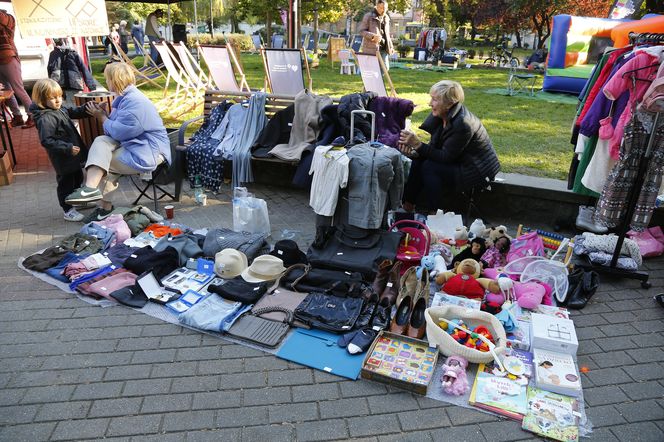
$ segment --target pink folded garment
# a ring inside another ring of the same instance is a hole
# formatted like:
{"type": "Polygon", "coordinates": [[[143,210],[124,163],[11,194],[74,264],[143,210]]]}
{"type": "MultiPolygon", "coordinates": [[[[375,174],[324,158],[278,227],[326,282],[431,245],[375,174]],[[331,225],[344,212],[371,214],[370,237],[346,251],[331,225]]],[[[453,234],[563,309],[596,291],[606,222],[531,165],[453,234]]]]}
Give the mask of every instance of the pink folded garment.
{"type": "Polygon", "coordinates": [[[96,221],[95,223],[115,232],[115,239],[111,246],[115,245],[117,243],[123,243],[127,239],[131,238],[131,232],[127,224],[123,219],[122,215],[118,214],[113,214],[101,221],[96,221]]]}
{"type": "Polygon", "coordinates": [[[90,293],[105,297],[110,300],[115,301],[115,299],[109,296],[110,294],[122,288],[129,286],[134,285],[137,277],[138,276],[128,271],[115,274],[107,277],[90,285],[88,289],[90,293]]]}

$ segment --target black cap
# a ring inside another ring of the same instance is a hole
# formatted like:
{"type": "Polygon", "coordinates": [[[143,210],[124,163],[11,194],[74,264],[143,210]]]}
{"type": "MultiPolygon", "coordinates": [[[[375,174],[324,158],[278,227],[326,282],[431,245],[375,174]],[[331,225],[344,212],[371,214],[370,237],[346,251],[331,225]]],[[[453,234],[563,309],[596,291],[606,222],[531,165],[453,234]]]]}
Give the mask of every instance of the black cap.
{"type": "Polygon", "coordinates": [[[269,253],[272,255],[283,260],[285,268],[295,264],[307,264],[308,261],[305,253],[300,250],[296,242],[292,240],[280,240],[275,244],[274,249],[269,253]]]}

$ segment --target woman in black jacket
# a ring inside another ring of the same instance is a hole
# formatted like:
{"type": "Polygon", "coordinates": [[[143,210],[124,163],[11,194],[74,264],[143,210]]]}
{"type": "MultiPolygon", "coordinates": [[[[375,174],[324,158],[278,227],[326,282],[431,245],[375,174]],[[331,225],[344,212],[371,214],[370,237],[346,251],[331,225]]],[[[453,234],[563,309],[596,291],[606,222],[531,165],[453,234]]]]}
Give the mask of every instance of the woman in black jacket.
{"type": "Polygon", "coordinates": [[[431,140],[429,144],[421,142],[413,132],[405,130],[400,133],[399,146],[402,153],[413,160],[403,197],[403,208],[408,211],[414,211],[416,203],[425,198],[429,210],[440,209],[443,191],[463,191],[478,187],[485,187],[494,179],[500,168],[497,156],[486,130],[479,119],[463,106],[464,94],[461,84],[448,80],[442,80],[432,86],[430,91],[431,99],[430,104],[432,111],[420,128],[431,134],[431,140]]]}

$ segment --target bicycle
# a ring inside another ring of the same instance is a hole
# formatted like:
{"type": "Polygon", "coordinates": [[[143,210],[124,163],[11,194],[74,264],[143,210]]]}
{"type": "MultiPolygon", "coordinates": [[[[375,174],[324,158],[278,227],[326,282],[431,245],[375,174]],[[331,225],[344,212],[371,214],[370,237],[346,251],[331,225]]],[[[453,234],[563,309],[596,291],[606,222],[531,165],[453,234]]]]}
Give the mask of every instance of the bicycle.
{"type": "Polygon", "coordinates": [[[484,62],[485,65],[498,66],[496,67],[509,66],[515,68],[520,65],[520,61],[517,57],[513,55],[514,47],[508,52],[503,46],[499,45],[491,50],[488,58],[484,62]]]}

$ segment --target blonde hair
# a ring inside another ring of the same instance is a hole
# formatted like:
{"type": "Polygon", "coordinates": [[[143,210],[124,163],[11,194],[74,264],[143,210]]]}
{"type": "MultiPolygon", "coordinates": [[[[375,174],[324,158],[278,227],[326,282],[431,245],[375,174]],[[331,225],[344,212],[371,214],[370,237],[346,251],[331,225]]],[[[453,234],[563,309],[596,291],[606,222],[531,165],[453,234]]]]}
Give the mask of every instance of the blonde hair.
{"type": "Polygon", "coordinates": [[[430,94],[435,96],[442,100],[445,103],[449,105],[453,105],[457,103],[463,103],[465,98],[464,92],[462,86],[458,82],[450,80],[441,80],[433,85],[430,90],[430,94]]]}
{"type": "Polygon", "coordinates": [[[43,109],[47,107],[46,101],[52,98],[63,95],[63,92],[60,86],[56,81],[49,79],[40,79],[34,84],[32,94],[32,100],[38,107],[43,109]]]}
{"type": "Polygon", "coordinates": [[[121,95],[127,87],[136,83],[135,75],[129,66],[124,63],[112,63],[107,65],[104,71],[105,79],[108,87],[121,95]]]}

